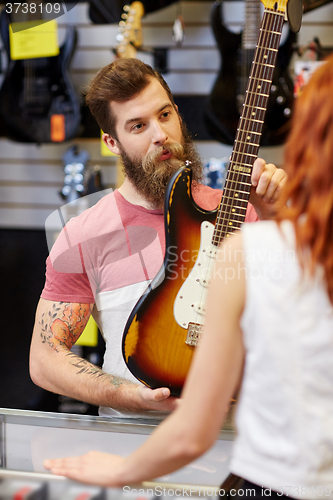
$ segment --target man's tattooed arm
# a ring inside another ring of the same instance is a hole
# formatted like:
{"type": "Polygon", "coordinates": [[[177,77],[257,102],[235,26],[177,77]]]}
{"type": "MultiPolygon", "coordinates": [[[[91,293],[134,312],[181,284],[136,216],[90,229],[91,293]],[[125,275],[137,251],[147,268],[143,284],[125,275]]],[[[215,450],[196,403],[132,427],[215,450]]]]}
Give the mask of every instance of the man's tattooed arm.
{"type": "Polygon", "coordinates": [[[73,353],[71,349],[82,333],[87,323],[94,304],[84,303],[56,302],[40,299],[36,313],[36,319],[31,343],[30,356],[30,374],[33,382],[47,390],[98,406],[115,408],[130,411],[144,411],[149,410],[172,411],[176,405],[175,398],[170,398],[168,389],[160,388],[152,390],[140,384],[109,374],[73,353]]]}
{"type": "Polygon", "coordinates": [[[67,355],[70,364],[78,369],[77,374],[86,374],[99,379],[103,378],[108,380],[115,388],[125,384],[130,384],[127,380],[110,375],[88,361],[79,357],[70,350],[82,333],[87,323],[93,307],[93,304],[58,302],[60,303],[51,303],[49,308],[42,313],[40,323],[42,342],[47,344],[57,352],[61,349],[69,350],[67,355]]]}
{"type": "Polygon", "coordinates": [[[79,357],[75,354],[70,351],[67,355],[70,360],[70,364],[78,369],[77,374],[86,374],[90,375],[96,379],[107,378],[112,385],[116,387],[120,387],[122,385],[126,384],[130,384],[131,382],[121,378],[113,376],[105,372],[98,367],[92,364],[86,360],[79,357]]]}
{"type": "Polygon", "coordinates": [[[87,323],[94,304],[70,303],[58,302],[60,303],[51,303],[49,308],[42,313],[40,323],[42,342],[47,344],[57,351],[63,347],[71,349],[82,333],[87,323]]]}

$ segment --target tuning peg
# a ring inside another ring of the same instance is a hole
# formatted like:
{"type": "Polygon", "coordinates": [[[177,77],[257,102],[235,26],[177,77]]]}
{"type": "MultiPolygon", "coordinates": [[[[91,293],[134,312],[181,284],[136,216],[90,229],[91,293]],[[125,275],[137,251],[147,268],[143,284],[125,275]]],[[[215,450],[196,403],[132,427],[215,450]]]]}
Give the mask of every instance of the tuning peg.
{"type": "Polygon", "coordinates": [[[130,9],[130,5],[127,5],[127,4],[123,6],[123,10],[126,12],[128,12],[130,9]]]}
{"type": "Polygon", "coordinates": [[[72,164],[67,164],[64,168],[65,173],[67,174],[71,174],[73,170],[73,168],[74,168],[72,164]]]}
{"type": "Polygon", "coordinates": [[[116,35],[116,40],[119,42],[121,42],[125,39],[124,38],[123,34],[119,33],[116,35]]]}
{"type": "Polygon", "coordinates": [[[127,19],[128,15],[127,13],[122,13],[121,18],[123,19],[127,19]]]}

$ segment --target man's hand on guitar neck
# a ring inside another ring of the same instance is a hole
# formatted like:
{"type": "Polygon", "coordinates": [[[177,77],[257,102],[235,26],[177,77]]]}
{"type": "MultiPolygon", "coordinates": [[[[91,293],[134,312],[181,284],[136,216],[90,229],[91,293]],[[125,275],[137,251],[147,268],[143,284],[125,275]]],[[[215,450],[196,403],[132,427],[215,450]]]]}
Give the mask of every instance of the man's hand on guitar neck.
{"type": "Polygon", "coordinates": [[[254,207],[260,219],[269,219],[273,217],[276,211],[278,200],[282,189],[287,179],[287,175],[285,171],[270,163],[268,165],[263,159],[257,158],[253,165],[252,178],[251,176],[252,186],[250,196],[250,202],[254,207]]]}

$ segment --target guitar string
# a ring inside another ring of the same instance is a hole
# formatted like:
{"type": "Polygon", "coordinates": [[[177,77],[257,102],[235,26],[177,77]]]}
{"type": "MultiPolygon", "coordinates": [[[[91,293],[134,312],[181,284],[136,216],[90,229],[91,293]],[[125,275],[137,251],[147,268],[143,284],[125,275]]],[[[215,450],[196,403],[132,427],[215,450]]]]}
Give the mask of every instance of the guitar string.
{"type": "MultiPolygon", "coordinates": [[[[250,74],[251,79],[248,84],[248,90],[251,90],[256,81],[263,80],[269,80],[262,87],[270,87],[273,76],[274,69],[263,64],[263,68],[258,64],[258,60],[262,60],[263,52],[267,55],[267,64],[274,62],[274,68],[275,66],[276,55],[273,50],[277,50],[282,31],[283,19],[279,30],[279,14],[269,9],[265,9],[254,58],[250,74]],[[271,23],[273,28],[268,29],[271,23]],[[273,23],[271,20],[273,15],[273,23]]],[[[245,129],[251,125],[253,131],[261,134],[263,123],[257,122],[250,124],[255,118],[249,119],[249,113],[252,115],[254,109],[260,108],[259,116],[262,122],[265,114],[261,109],[267,107],[268,97],[260,92],[257,96],[255,92],[248,92],[245,99],[246,107],[244,108],[237,132],[235,142],[235,147],[232,153],[231,163],[234,155],[237,160],[241,156],[246,156],[253,155],[259,148],[260,137],[258,137],[258,142],[248,144],[244,140],[244,136],[249,137],[249,131],[245,129]],[[241,142],[246,145],[246,154],[235,151],[237,144],[241,142]],[[245,126],[243,131],[241,125],[244,120],[245,126]],[[239,137],[243,139],[243,141],[239,141],[239,137]],[[254,107],[255,100],[258,101],[254,107]]],[[[236,175],[232,176],[229,169],[227,181],[228,185],[230,176],[234,179],[230,183],[234,185],[239,184],[249,184],[243,174],[236,170],[236,175]]],[[[244,197],[242,192],[239,200],[241,204],[240,208],[244,210],[243,202],[246,202],[250,192],[246,191],[244,197]]],[[[231,212],[229,207],[222,218],[222,226],[227,220],[230,223],[231,212]]],[[[207,288],[202,287],[201,294],[201,304],[205,305],[205,300],[207,292],[207,288]]],[[[201,317],[197,311],[196,318],[196,324],[202,324],[201,317]]],[[[209,272],[211,276],[211,269],[215,259],[211,259],[208,266],[209,272]]],[[[218,214],[219,222],[216,224],[220,224],[221,215],[219,210],[218,214]]],[[[233,188],[226,186],[226,190],[234,190],[233,188]]],[[[213,240],[216,239],[215,230],[214,228],[213,240]]],[[[234,201],[234,197],[232,197],[232,208],[234,201]]],[[[223,228],[217,230],[222,232],[223,228]]],[[[254,161],[251,158],[252,166],[254,161]]],[[[248,164],[244,159],[244,164],[248,164]]],[[[238,162],[239,165],[243,162],[238,162]]],[[[241,224],[241,221],[236,223],[241,224]]],[[[227,226],[225,225],[225,231],[227,226]]]]}

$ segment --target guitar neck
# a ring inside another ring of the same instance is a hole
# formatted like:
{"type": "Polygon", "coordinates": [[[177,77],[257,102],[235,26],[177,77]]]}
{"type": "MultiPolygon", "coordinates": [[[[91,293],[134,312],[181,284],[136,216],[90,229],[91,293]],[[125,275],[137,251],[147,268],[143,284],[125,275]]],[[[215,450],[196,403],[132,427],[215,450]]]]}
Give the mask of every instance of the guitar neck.
{"type": "Polygon", "coordinates": [[[254,162],[257,158],[267,105],[284,21],[284,12],[271,9],[265,9],[252,65],[241,116],[240,117],[222,198],[218,211],[212,243],[218,245],[224,237],[238,229],[244,221],[251,188],[251,176],[254,162]]]}

